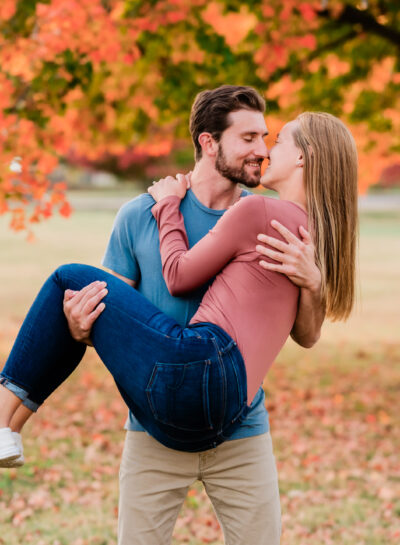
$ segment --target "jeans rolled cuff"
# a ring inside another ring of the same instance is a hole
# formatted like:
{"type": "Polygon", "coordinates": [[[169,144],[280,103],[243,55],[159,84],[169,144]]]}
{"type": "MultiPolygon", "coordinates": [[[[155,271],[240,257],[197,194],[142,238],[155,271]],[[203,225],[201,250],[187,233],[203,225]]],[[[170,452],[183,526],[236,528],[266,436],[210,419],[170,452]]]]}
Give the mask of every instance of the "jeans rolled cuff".
{"type": "Polygon", "coordinates": [[[37,412],[37,411],[40,406],[40,404],[33,401],[28,398],[27,398],[23,401],[22,405],[29,409],[29,410],[33,412],[37,412]]]}
{"type": "Polygon", "coordinates": [[[28,396],[28,392],[5,377],[0,375],[0,384],[2,385],[14,394],[20,399],[24,402],[27,398],[28,396]]]}

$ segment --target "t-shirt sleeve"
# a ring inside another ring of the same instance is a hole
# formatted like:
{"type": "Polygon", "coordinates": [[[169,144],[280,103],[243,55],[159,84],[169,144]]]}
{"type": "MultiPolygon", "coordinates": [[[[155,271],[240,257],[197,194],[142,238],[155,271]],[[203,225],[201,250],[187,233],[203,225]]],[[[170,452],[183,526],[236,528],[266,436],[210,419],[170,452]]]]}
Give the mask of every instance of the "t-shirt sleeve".
{"type": "Polygon", "coordinates": [[[228,209],[211,231],[189,250],[183,218],[179,210],[180,201],[179,197],[171,196],[163,199],[152,208],[152,212],[158,224],[160,239],[160,247],[163,275],[168,288],[172,295],[179,295],[197,288],[212,278],[230,261],[241,251],[248,240],[249,229],[253,223],[260,225],[261,215],[265,214],[257,199],[250,197],[243,199],[228,209]]]}
{"type": "Polygon", "coordinates": [[[140,270],[135,253],[135,245],[137,217],[140,212],[140,203],[135,200],[125,204],[120,209],[115,219],[109,241],[104,255],[102,261],[102,265],[111,270],[119,274],[136,282],[140,279],[140,270]]]}

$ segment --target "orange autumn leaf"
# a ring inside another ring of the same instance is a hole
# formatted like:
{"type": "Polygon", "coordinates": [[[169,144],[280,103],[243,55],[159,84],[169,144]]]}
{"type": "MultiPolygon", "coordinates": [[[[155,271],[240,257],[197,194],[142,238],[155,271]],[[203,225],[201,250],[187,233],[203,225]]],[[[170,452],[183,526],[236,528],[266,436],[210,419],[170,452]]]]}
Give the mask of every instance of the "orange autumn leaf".
{"type": "Polygon", "coordinates": [[[67,187],[67,184],[64,182],[58,182],[53,185],[53,191],[59,191],[63,192],[66,191],[67,187]]]}
{"type": "Polygon", "coordinates": [[[36,168],[42,173],[51,173],[55,168],[58,164],[59,161],[58,161],[57,157],[47,154],[41,157],[37,163],[36,168]]]}
{"type": "Polygon", "coordinates": [[[319,5],[315,3],[313,5],[309,3],[302,3],[297,6],[297,8],[300,12],[304,20],[308,22],[312,21],[317,17],[317,13],[315,8],[319,9],[319,5]]]}
{"type": "Polygon", "coordinates": [[[7,21],[12,18],[16,11],[16,8],[17,0],[2,0],[0,7],[0,20],[7,21]]]}
{"type": "Polygon", "coordinates": [[[20,231],[25,229],[26,228],[25,215],[25,210],[22,208],[16,208],[12,210],[11,209],[12,218],[11,216],[10,227],[16,231],[20,231]]]}
{"type": "Polygon", "coordinates": [[[254,14],[251,14],[245,5],[241,6],[239,13],[223,13],[223,8],[221,4],[216,2],[210,2],[202,13],[203,20],[211,25],[216,31],[216,32],[224,37],[227,44],[231,46],[236,46],[248,35],[249,31],[256,26],[257,20],[254,14]]]}
{"type": "Polygon", "coordinates": [[[68,202],[65,201],[59,209],[59,213],[64,217],[67,218],[71,215],[73,210],[71,206],[68,202]]]}
{"type": "Polygon", "coordinates": [[[317,45],[317,41],[314,35],[312,34],[308,34],[306,35],[298,38],[297,41],[299,47],[303,47],[311,50],[315,49],[317,45]]]}

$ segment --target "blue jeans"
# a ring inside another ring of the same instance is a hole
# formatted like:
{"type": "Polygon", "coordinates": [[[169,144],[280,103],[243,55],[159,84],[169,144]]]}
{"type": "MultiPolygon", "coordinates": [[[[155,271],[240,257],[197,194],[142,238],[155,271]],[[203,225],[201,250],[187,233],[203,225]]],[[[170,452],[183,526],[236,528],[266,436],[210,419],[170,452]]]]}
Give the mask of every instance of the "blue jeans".
{"type": "Polygon", "coordinates": [[[91,339],[97,353],[112,375],[123,398],[138,420],[153,437],[166,446],[178,450],[193,452],[214,448],[221,443],[237,428],[248,413],[246,372],[244,362],[237,345],[227,333],[213,323],[194,324],[184,328],[158,309],[134,289],[114,276],[102,270],[86,265],[72,264],[62,266],[55,271],[44,284],[26,317],[1,375],[0,383],[11,390],[33,411],[71,374],[83,357],[86,347],[71,337],[63,309],[63,296],[66,289],[79,290],[95,280],[107,282],[108,293],[104,300],[106,307],[93,325],[91,339]]]}

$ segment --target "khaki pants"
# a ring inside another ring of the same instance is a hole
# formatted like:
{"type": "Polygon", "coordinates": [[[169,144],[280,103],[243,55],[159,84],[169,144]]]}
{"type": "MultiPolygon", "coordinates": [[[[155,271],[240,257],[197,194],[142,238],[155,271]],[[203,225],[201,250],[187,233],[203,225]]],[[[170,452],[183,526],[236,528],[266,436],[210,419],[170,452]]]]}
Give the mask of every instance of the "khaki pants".
{"type": "Polygon", "coordinates": [[[201,480],[212,503],[224,533],[226,545],[278,545],[280,541],[281,526],[280,505],[277,474],[270,433],[242,439],[227,441],[214,449],[198,453],[187,453],[166,448],[146,433],[127,431],[120,472],[119,545],[170,545],[174,526],[190,485],[197,480],[201,480]]]}

